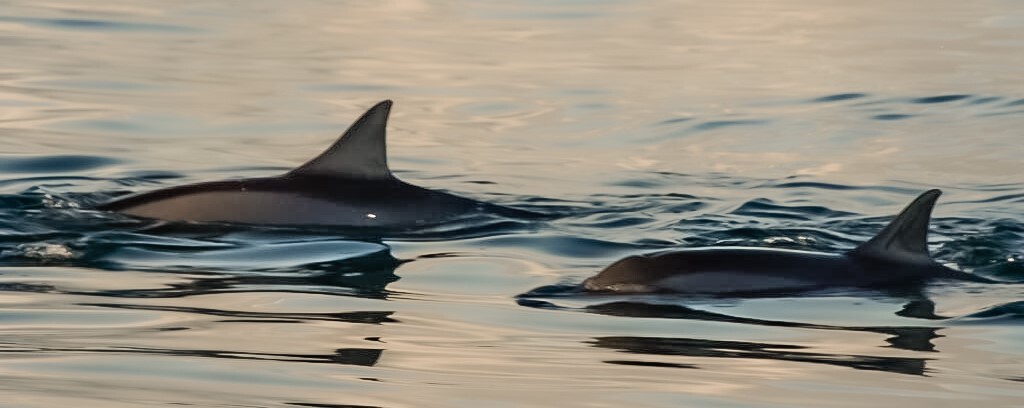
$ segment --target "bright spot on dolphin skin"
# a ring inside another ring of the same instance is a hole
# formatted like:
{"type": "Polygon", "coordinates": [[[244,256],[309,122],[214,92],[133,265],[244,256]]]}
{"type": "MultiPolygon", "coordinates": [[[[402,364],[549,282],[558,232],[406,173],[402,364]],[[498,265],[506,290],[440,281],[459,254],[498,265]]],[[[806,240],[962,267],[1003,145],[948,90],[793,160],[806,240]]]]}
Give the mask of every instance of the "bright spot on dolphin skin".
{"type": "Polygon", "coordinates": [[[372,213],[367,213],[366,216],[367,218],[372,219],[376,219],[377,217],[377,215],[372,213]]]}

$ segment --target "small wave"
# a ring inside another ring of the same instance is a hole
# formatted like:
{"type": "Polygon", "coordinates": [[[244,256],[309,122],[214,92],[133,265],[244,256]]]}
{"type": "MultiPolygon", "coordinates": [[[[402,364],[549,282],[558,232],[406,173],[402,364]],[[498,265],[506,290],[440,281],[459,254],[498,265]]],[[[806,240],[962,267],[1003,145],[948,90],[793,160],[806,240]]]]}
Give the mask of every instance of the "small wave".
{"type": "Polygon", "coordinates": [[[685,122],[689,122],[695,118],[685,117],[678,117],[680,118],[675,118],[663,120],[657,123],[657,125],[668,125],[681,123],[685,122]]]}
{"type": "Polygon", "coordinates": [[[70,173],[96,169],[121,163],[121,160],[100,156],[74,155],[52,155],[48,156],[18,157],[7,156],[0,158],[0,171],[8,173],[70,173]]]}
{"type": "Polygon", "coordinates": [[[986,104],[996,102],[1004,99],[1003,97],[997,96],[988,96],[986,97],[979,97],[975,99],[970,101],[971,104],[976,105],[986,104]]]}
{"type": "Polygon", "coordinates": [[[783,182],[772,185],[773,187],[784,188],[809,188],[831,190],[856,190],[864,188],[856,186],[819,182],[783,182]]]}
{"type": "Polygon", "coordinates": [[[954,320],[962,323],[1007,323],[1020,324],[1024,323],[1024,301],[1017,301],[1006,303],[990,307],[983,310],[960,317],[954,320]]]}
{"type": "Polygon", "coordinates": [[[812,103],[820,103],[835,102],[851,100],[864,98],[868,96],[868,94],[862,93],[842,93],[838,94],[829,95],[817,98],[811,100],[812,103]]]}
{"type": "Polygon", "coordinates": [[[9,17],[0,17],[1,21],[54,28],[65,29],[99,31],[138,31],[172,33],[184,33],[197,32],[198,30],[192,27],[166,24],[152,23],[127,22],[107,20],[61,18],[9,17]]]}
{"type": "Polygon", "coordinates": [[[837,210],[833,210],[822,206],[788,206],[775,203],[770,200],[761,198],[746,202],[738,208],[732,211],[731,214],[740,215],[755,218],[763,218],[784,219],[808,221],[814,219],[843,217],[852,215],[852,213],[837,210]]]}
{"type": "Polygon", "coordinates": [[[1009,102],[1004,105],[1005,106],[1009,107],[1018,106],[1024,106],[1024,98],[1009,102]]]}
{"type": "Polygon", "coordinates": [[[640,245],[601,240],[592,238],[550,235],[534,236],[509,235],[487,238],[474,242],[486,243],[489,247],[506,248],[527,248],[542,253],[587,259],[611,257],[616,256],[628,251],[634,251],[638,249],[651,249],[641,247],[640,245]]]}
{"type": "Polygon", "coordinates": [[[902,120],[914,117],[916,115],[908,114],[879,114],[871,117],[875,120],[886,121],[891,121],[902,120]]]}
{"type": "Polygon", "coordinates": [[[698,131],[706,131],[715,130],[727,127],[761,125],[769,122],[768,120],[758,119],[749,119],[745,120],[726,120],[710,121],[697,124],[692,127],[693,130],[698,131]]]}
{"type": "Polygon", "coordinates": [[[911,100],[912,103],[921,104],[929,104],[944,103],[963,100],[971,97],[973,95],[963,94],[952,94],[950,95],[942,95],[925,97],[917,98],[911,100]]]}

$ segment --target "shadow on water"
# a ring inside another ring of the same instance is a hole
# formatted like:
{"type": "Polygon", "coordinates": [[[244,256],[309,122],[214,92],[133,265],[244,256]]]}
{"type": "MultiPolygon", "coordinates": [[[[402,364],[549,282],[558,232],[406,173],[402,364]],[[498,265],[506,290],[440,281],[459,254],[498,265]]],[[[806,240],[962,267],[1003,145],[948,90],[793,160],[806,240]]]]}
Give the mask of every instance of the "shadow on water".
{"type": "MultiPolygon", "coordinates": [[[[580,299],[584,297],[575,285],[554,285],[539,288],[516,299],[521,306],[544,309],[572,311],[618,317],[672,319],[716,322],[758,326],[883,334],[889,348],[918,352],[938,353],[933,340],[944,337],[938,333],[946,326],[855,326],[820,324],[743,317],[696,309],[676,304],[655,303],[633,300],[620,300],[575,307],[560,306],[535,297],[566,297],[580,299]]],[[[870,370],[926,376],[928,358],[896,357],[853,354],[834,354],[803,351],[806,346],[722,340],[666,337],[609,336],[593,338],[592,345],[637,354],[672,356],[761,359],[833,365],[863,370],[870,370]]],[[[948,324],[975,323],[1019,323],[1024,313],[1024,302],[1012,302],[960,317],[950,318],[936,315],[936,305],[919,290],[906,289],[875,293],[893,299],[905,299],[903,306],[895,315],[927,320],[947,319],[948,324]]],[[[696,369],[701,367],[694,363],[638,361],[622,359],[604,361],[613,364],[696,369]]]]}
{"type": "Polygon", "coordinates": [[[939,328],[929,327],[878,327],[856,326],[838,326],[746,318],[688,308],[684,306],[667,304],[652,304],[637,302],[622,301],[586,306],[583,312],[613,316],[649,318],[664,318],[723,322],[775,327],[786,327],[811,329],[868,332],[884,334],[892,336],[886,340],[892,347],[914,351],[935,351],[935,347],[931,340],[940,336],[936,332],[939,328]]]}
{"type": "MultiPolygon", "coordinates": [[[[926,376],[928,358],[916,358],[808,352],[806,346],[708,339],[628,336],[595,337],[590,343],[596,347],[607,348],[634,354],[741,359],[762,359],[792,362],[823,364],[867,370],[926,376]]],[[[587,313],[621,317],[674,319],[718,322],[773,327],[876,333],[888,336],[885,341],[891,348],[919,352],[937,352],[933,340],[942,336],[937,333],[943,327],[886,326],[843,326],[748,318],[695,309],[681,305],[649,303],[634,301],[618,301],[589,305],[576,309],[561,307],[541,300],[521,298],[519,303],[524,306],[551,309],[569,309],[587,313]]],[[[908,301],[897,315],[927,319],[936,319],[934,302],[920,297],[908,301]]],[[[696,369],[701,367],[695,363],[656,362],[629,360],[604,360],[609,364],[696,369]]]]}
{"type": "MultiPolygon", "coordinates": [[[[387,297],[386,286],[400,278],[393,273],[397,267],[407,261],[393,258],[389,247],[378,240],[357,240],[339,237],[332,231],[314,231],[229,225],[174,223],[133,220],[69,208],[24,210],[21,217],[10,217],[0,221],[0,266],[22,267],[29,266],[61,266],[98,269],[110,271],[172,273],[182,278],[159,288],[100,290],[83,294],[124,298],[167,298],[230,292],[287,292],[328,294],[380,299],[387,297]]],[[[2,285],[3,290],[30,292],[61,292],[63,290],[34,282],[5,281],[2,285]]]]}
{"type": "MultiPolygon", "coordinates": [[[[680,305],[649,303],[633,301],[617,301],[586,306],[576,309],[557,306],[547,302],[531,299],[520,299],[519,304],[524,306],[549,309],[574,310],[586,313],[624,317],[674,319],[744,324],[771,327],[783,327],[822,330],[878,333],[890,336],[884,340],[892,347],[911,351],[930,352],[936,351],[932,340],[942,336],[936,333],[942,327],[886,326],[881,327],[865,326],[842,326],[747,318],[700,310],[680,305]]],[[[924,312],[934,311],[934,305],[927,301],[914,300],[907,303],[903,309],[924,312]]]]}
{"type": "Polygon", "coordinates": [[[376,365],[384,349],[357,348],[343,348],[335,350],[333,354],[281,354],[220,350],[191,350],[132,347],[118,347],[102,348],[96,347],[80,348],[27,347],[23,345],[16,345],[17,351],[3,350],[7,353],[23,352],[27,353],[50,352],[99,353],[126,354],[150,354],[166,356],[193,357],[227,359],[256,360],[265,360],[287,362],[317,363],[368,366],[376,365]]]}
{"type": "MultiPolygon", "coordinates": [[[[388,298],[387,285],[400,279],[395,273],[397,266],[410,261],[393,258],[388,247],[382,244],[336,240],[293,243],[260,243],[238,247],[227,245],[226,249],[209,249],[209,241],[196,246],[179,243],[174,246],[135,243],[131,248],[108,244],[111,248],[100,249],[95,244],[81,258],[59,263],[113,271],[173,273],[180,276],[180,280],[167,283],[159,288],[97,290],[89,292],[62,291],[50,286],[31,283],[5,282],[0,286],[2,290],[32,292],[53,292],[122,298],[175,298],[222,293],[245,292],[283,292],[340,295],[376,299],[388,298]],[[300,263],[295,259],[303,259],[311,263],[300,263]]],[[[47,262],[23,255],[18,259],[5,259],[9,266],[48,266],[47,262]]]]}
{"type": "MultiPolygon", "coordinates": [[[[284,264],[267,267],[256,260],[257,268],[247,270],[240,268],[226,268],[216,263],[225,259],[216,257],[227,251],[212,251],[215,261],[208,265],[199,264],[158,267],[154,270],[164,272],[186,272],[187,282],[169,283],[166,288],[152,289],[116,290],[101,292],[106,296],[152,298],[178,297],[235,292],[282,292],[344,295],[382,299],[387,297],[386,286],[399,279],[394,270],[405,261],[393,258],[386,246],[380,245],[384,249],[369,253],[342,253],[328,254],[342,259],[324,260],[306,264],[284,264]]],[[[265,245],[245,250],[245,253],[276,250],[275,245],[265,245]]],[[[308,256],[315,259],[313,254],[302,255],[304,244],[296,246],[297,256],[308,256]]],[[[144,262],[165,261],[163,257],[152,256],[144,262]]],[[[103,261],[109,270],[112,265],[110,259],[103,261]]],[[[194,261],[205,261],[204,257],[193,257],[194,261]]]]}
{"type": "MultiPolygon", "coordinates": [[[[674,356],[756,359],[767,359],[794,362],[826,364],[865,370],[883,371],[904,374],[925,375],[927,358],[913,358],[844,354],[834,354],[799,351],[808,347],[796,345],[775,344],[686,338],[611,336],[594,338],[590,343],[596,347],[609,348],[629,353],[674,356]]],[[[521,296],[517,302],[523,306],[546,309],[578,311],[586,313],[620,317],[673,319],[717,322],[772,327],[875,333],[889,336],[884,340],[891,348],[919,352],[937,352],[933,340],[943,336],[937,333],[943,327],[887,326],[844,326],[749,318],[695,309],[677,304],[664,304],[627,300],[587,305],[579,308],[563,307],[541,300],[521,296]]],[[[920,295],[892,293],[893,296],[905,295],[909,299],[897,314],[902,316],[925,319],[937,319],[934,303],[920,295]]],[[[612,364],[696,369],[700,365],[689,363],[636,361],[632,360],[606,360],[612,364]]],[[[545,290],[557,296],[575,287],[554,285],[533,291],[529,295],[545,295],[545,290]]]]}
{"type": "MultiPolygon", "coordinates": [[[[629,353],[648,355],[695,357],[704,358],[757,359],[823,364],[866,370],[882,371],[903,374],[924,376],[927,371],[926,362],[930,359],[818,353],[802,351],[806,347],[793,345],[684,338],[610,336],[608,337],[597,337],[588,343],[595,347],[606,348],[629,353]]],[[[651,364],[643,361],[617,360],[606,360],[610,364],[647,365],[681,368],[701,368],[694,364],[658,363],[651,364]]]]}
{"type": "Polygon", "coordinates": [[[356,296],[364,298],[383,299],[388,297],[386,286],[400,278],[394,274],[394,266],[386,267],[375,265],[370,268],[362,268],[350,264],[331,271],[313,275],[297,276],[267,276],[247,274],[217,275],[190,279],[187,283],[171,283],[168,288],[152,289],[117,290],[90,293],[116,297],[153,298],[170,298],[236,292],[263,292],[323,294],[356,296]]]}
{"type": "Polygon", "coordinates": [[[138,310],[175,312],[224,317],[231,318],[221,322],[243,322],[248,321],[282,323],[301,323],[309,321],[322,321],[376,325],[388,323],[395,323],[400,322],[392,317],[394,311],[363,311],[328,313],[294,313],[272,312],[252,312],[192,307],[141,305],[137,305],[114,303],[81,303],[82,306],[102,307],[126,310],[138,310]]]}

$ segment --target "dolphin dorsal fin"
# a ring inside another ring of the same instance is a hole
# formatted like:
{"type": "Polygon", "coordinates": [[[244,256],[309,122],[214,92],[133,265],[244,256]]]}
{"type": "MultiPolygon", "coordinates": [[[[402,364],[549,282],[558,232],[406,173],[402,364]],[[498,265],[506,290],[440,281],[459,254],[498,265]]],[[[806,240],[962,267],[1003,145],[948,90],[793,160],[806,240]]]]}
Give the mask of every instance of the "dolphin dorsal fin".
{"type": "Polygon", "coordinates": [[[930,257],[927,246],[927,236],[931,213],[936,202],[941,193],[939,189],[933,189],[921,194],[890,222],[883,230],[870,240],[849,252],[853,255],[890,258],[895,256],[904,257],[930,257]]]}
{"type": "Polygon", "coordinates": [[[372,107],[350,126],[346,132],[332,145],[318,156],[288,173],[288,175],[310,175],[373,179],[391,178],[392,176],[387,164],[385,137],[387,121],[392,104],[391,100],[385,100],[372,107]]]}

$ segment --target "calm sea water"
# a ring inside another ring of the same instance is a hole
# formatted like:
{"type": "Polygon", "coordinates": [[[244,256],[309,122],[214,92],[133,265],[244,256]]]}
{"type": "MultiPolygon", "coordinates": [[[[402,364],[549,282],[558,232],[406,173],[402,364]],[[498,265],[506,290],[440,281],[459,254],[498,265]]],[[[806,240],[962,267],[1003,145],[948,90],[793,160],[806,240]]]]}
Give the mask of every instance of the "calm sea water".
{"type": "Polygon", "coordinates": [[[944,189],[931,229],[932,252],[945,263],[1001,280],[1024,282],[1024,11],[1016,0],[905,2],[725,1],[303,1],[0,1],[0,382],[0,407],[107,406],[509,407],[516,406],[756,407],[1024,405],[1024,285],[934,284],[921,295],[843,291],[770,299],[698,299],[674,296],[516,298],[537,286],[577,282],[626,254],[683,246],[747,245],[841,252],[868,238],[917,194],[930,187],[944,189]],[[396,101],[389,136],[391,167],[412,184],[545,214],[541,220],[488,219],[378,237],[357,231],[162,224],[89,211],[89,206],[121,194],[198,181],[281,174],[320,152],[367,107],[387,97],[396,101]]]}

